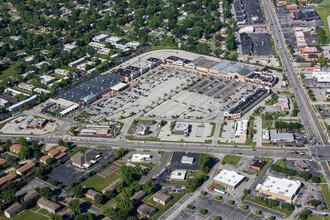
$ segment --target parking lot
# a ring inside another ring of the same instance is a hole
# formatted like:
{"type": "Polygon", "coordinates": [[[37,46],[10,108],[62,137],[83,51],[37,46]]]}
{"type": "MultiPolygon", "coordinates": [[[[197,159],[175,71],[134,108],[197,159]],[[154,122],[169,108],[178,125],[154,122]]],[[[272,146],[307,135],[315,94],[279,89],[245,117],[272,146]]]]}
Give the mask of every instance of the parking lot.
{"type": "Polygon", "coordinates": [[[130,162],[129,158],[134,154],[144,154],[151,155],[151,158],[147,160],[143,161],[143,163],[159,164],[157,163],[159,163],[161,158],[161,154],[160,154],[156,151],[152,151],[146,152],[140,151],[136,150],[138,151],[132,151],[127,154],[121,159],[119,160],[121,161],[130,162]]]}
{"type": "MultiPolygon", "coordinates": [[[[193,71],[186,70],[171,66],[161,66],[163,67],[158,67],[142,76],[136,81],[135,81],[133,86],[117,96],[108,95],[93,104],[90,108],[91,112],[94,115],[90,118],[93,120],[102,117],[113,119],[121,117],[127,117],[131,112],[143,114],[148,112],[158,106],[170,97],[180,92],[186,86],[199,78],[200,74],[193,71]]],[[[151,111],[149,114],[153,114],[151,111]]]]}
{"type": "Polygon", "coordinates": [[[1,133],[6,134],[14,134],[18,133],[23,134],[34,134],[39,135],[49,133],[55,130],[55,129],[58,125],[57,123],[53,122],[49,122],[42,128],[27,128],[28,122],[33,119],[33,117],[21,116],[20,116],[10,121],[4,125],[0,131],[1,133]]]}
{"type": "MultiPolygon", "coordinates": [[[[311,167],[307,168],[309,169],[309,171],[305,170],[308,172],[313,175],[320,175],[320,174],[322,175],[318,169],[318,167],[315,161],[311,161],[305,160],[303,161],[311,167]]],[[[297,168],[294,164],[295,160],[286,160],[286,164],[288,169],[293,169],[298,171],[302,171],[301,170],[297,168]]]]}
{"type": "Polygon", "coordinates": [[[72,194],[66,192],[58,188],[57,188],[50,184],[42,180],[35,178],[25,186],[23,188],[16,192],[15,196],[20,198],[21,197],[25,196],[28,192],[37,188],[49,187],[53,190],[53,194],[59,196],[60,201],[66,204],[68,204],[72,199],[72,194]]]}
{"type": "Polygon", "coordinates": [[[78,179],[84,176],[91,171],[98,171],[101,165],[105,164],[107,161],[111,161],[111,159],[114,155],[116,151],[117,150],[104,151],[98,150],[98,151],[107,153],[107,155],[102,157],[98,162],[89,169],[88,170],[80,168],[73,166],[71,161],[70,160],[53,169],[49,175],[48,173],[48,177],[53,180],[60,182],[62,185],[67,186],[71,184],[73,182],[77,182],[78,179]]]}
{"type": "Polygon", "coordinates": [[[176,218],[176,219],[180,219],[184,220],[189,219],[210,219],[215,216],[221,216],[223,220],[224,219],[239,220],[261,220],[262,218],[252,214],[252,213],[245,211],[242,210],[238,208],[228,205],[225,203],[217,201],[211,198],[207,198],[205,197],[199,196],[195,201],[190,204],[194,206],[196,206],[195,211],[191,211],[186,209],[182,211],[181,212],[176,218]],[[207,214],[206,216],[202,216],[198,214],[198,211],[203,208],[207,210],[207,214]]]}
{"type": "Polygon", "coordinates": [[[178,152],[174,152],[170,163],[170,167],[174,169],[178,169],[195,170],[199,170],[199,163],[198,165],[199,154],[195,153],[188,153],[178,152]],[[181,163],[182,157],[184,156],[192,157],[194,158],[194,162],[191,164],[185,164],[181,163]]]}
{"type": "Polygon", "coordinates": [[[182,140],[186,142],[203,142],[203,144],[206,140],[210,139],[213,125],[209,123],[193,122],[185,122],[192,126],[191,127],[191,131],[188,136],[184,134],[180,135],[181,134],[172,134],[170,123],[168,123],[160,129],[159,136],[157,137],[161,140],[168,141],[178,141],[182,140]]]}

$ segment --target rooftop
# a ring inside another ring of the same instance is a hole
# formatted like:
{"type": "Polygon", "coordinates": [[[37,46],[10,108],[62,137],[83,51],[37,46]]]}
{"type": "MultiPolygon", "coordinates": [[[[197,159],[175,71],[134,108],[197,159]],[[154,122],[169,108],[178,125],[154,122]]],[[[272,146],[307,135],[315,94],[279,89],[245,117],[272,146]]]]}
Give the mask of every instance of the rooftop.
{"type": "Polygon", "coordinates": [[[283,178],[278,178],[270,176],[268,176],[266,180],[262,183],[264,184],[258,184],[256,188],[256,190],[262,190],[267,191],[272,193],[289,197],[292,197],[297,191],[301,186],[301,182],[287,179],[283,178]]]}
{"type": "Polygon", "coordinates": [[[214,180],[230,186],[234,187],[246,177],[234,171],[231,171],[223,169],[224,170],[221,170],[219,174],[214,177],[214,180]]]}

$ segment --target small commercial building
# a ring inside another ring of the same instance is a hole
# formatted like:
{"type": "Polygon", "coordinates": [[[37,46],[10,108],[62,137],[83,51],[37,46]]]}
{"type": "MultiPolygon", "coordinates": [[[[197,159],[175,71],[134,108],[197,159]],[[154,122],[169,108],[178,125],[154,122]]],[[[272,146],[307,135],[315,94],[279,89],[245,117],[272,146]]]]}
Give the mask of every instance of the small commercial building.
{"type": "Polygon", "coordinates": [[[308,171],[308,170],[310,167],[307,163],[302,160],[297,160],[299,161],[295,161],[294,164],[296,167],[302,171],[308,171]]]}
{"type": "Polygon", "coordinates": [[[143,217],[144,218],[152,218],[153,215],[154,217],[154,213],[155,215],[157,211],[156,208],[150,206],[145,204],[143,204],[139,206],[137,210],[137,213],[143,217]]]}
{"type": "Polygon", "coordinates": [[[189,134],[190,132],[190,127],[191,127],[188,123],[180,122],[176,122],[172,130],[173,133],[176,134],[189,134]]]}
{"type": "Polygon", "coordinates": [[[262,132],[262,143],[268,143],[270,139],[269,132],[269,130],[265,129],[263,129],[262,132]]]}
{"type": "Polygon", "coordinates": [[[191,157],[184,155],[183,154],[181,161],[182,164],[191,164],[189,165],[193,164],[195,159],[193,158],[195,157],[191,157]]]}
{"type": "Polygon", "coordinates": [[[175,170],[171,172],[170,177],[171,182],[172,180],[177,181],[184,181],[186,179],[187,171],[185,170],[175,170]]]}
{"type": "Polygon", "coordinates": [[[245,176],[242,175],[234,171],[231,171],[223,169],[223,170],[219,171],[221,172],[215,176],[213,182],[220,185],[232,190],[236,189],[245,179],[245,176]]]}
{"type": "Polygon", "coordinates": [[[246,138],[247,134],[248,120],[239,120],[241,121],[237,121],[235,122],[235,126],[234,137],[237,138],[246,138]]]}
{"type": "Polygon", "coordinates": [[[251,168],[255,170],[259,171],[265,166],[267,162],[265,161],[260,160],[256,160],[252,165],[251,163],[251,168]]]}
{"type": "Polygon", "coordinates": [[[274,143],[281,142],[293,142],[295,141],[293,133],[289,133],[285,132],[281,133],[278,133],[277,130],[273,130],[275,129],[271,130],[270,131],[270,137],[273,143],[274,141],[274,143]]]}
{"type": "Polygon", "coordinates": [[[71,157],[72,165],[76,166],[76,167],[88,169],[91,166],[96,163],[97,159],[100,158],[100,153],[96,151],[93,149],[89,149],[89,150],[77,153],[71,157]]]}
{"type": "Polygon", "coordinates": [[[58,204],[45,198],[41,198],[37,201],[37,205],[41,208],[46,210],[51,213],[55,214],[60,208],[61,206],[58,204]]]}
{"type": "Polygon", "coordinates": [[[24,210],[23,206],[20,203],[16,202],[15,203],[8,207],[4,212],[5,216],[8,218],[10,218],[14,216],[23,210],[24,210]]]}
{"type": "Polygon", "coordinates": [[[155,193],[153,196],[153,201],[154,201],[163,205],[165,205],[171,200],[171,196],[159,191],[160,192],[155,193]]]}
{"type": "Polygon", "coordinates": [[[280,95],[278,98],[278,100],[277,105],[281,107],[282,111],[287,110],[290,108],[289,104],[289,100],[286,96],[280,95]]]}
{"type": "Polygon", "coordinates": [[[47,120],[42,118],[34,118],[30,120],[29,120],[27,124],[27,127],[30,128],[42,128],[47,124],[47,120]]]}
{"type": "Polygon", "coordinates": [[[266,180],[262,184],[258,184],[256,188],[260,195],[264,196],[271,199],[278,199],[283,200],[288,203],[292,203],[295,197],[298,193],[302,185],[301,182],[287,179],[283,178],[278,178],[270,176],[268,176],[266,180]]]}
{"type": "Polygon", "coordinates": [[[149,160],[151,159],[151,155],[147,154],[135,153],[137,154],[133,154],[130,159],[131,162],[144,162],[145,160],[149,160]]]}
{"type": "Polygon", "coordinates": [[[145,135],[146,134],[147,126],[142,124],[141,124],[139,125],[138,125],[136,129],[136,133],[139,135],[145,135]]]}

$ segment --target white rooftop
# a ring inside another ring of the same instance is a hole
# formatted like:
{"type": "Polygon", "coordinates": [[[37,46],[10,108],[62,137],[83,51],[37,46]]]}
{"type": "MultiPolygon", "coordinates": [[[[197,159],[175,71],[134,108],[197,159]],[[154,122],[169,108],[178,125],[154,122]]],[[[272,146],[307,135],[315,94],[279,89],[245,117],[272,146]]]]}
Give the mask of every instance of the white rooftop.
{"type": "Polygon", "coordinates": [[[239,120],[241,121],[236,121],[235,126],[235,131],[234,135],[237,136],[243,136],[247,135],[247,132],[248,120],[239,120]]]}
{"type": "Polygon", "coordinates": [[[219,174],[214,177],[214,180],[230,186],[234,187],[246,177],[234,171],[224,170],[226,169],[222,170],[221,170],[219,174]]]}
{"type": "Polygon", "coordinates": [[[261,190],[268,191],[268,192],[280,195],[285,195],[283,196],[291,197],[296,194],[297,191],[300,187],[301,186],[301,182],[287,179],[283,178],[277,178],[272,176],[268,176],[266,180],[265,180],[263,184],[258,184],[256,188],[256,190],[261,190]]]}
{"type": "Polygon", "coordinates": [[[172,171],[172,172],[170,176],[170,179],[175,180],[185,180],[187,172],[186,170],[176,170],[172,171]]]}
{"type": "Polygon", "coordinates": [[[189,157],[184,155],[183,157],[182,155],[181,163],[186,164],[192,164],[194,161],[194,157],[189,157]]]}

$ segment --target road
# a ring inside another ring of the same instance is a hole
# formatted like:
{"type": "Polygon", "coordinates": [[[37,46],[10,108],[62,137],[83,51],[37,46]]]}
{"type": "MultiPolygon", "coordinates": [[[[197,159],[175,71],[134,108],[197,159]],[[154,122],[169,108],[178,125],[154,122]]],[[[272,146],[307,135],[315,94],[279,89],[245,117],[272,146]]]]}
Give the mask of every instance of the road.
{"type": "Polygon", "coordinates": [[[262,0],[263,6],[264,4],[265,11],[268,16],[269,22],[273,37],[283,64],[283,68],[289,80],[294,92],[298,106],[300,110],[300,115],[306,130],[306,135],[310,138],[312,145],[309,147],[310,155],[315,159],[321,162],[321,165],[323,169],[323,174],[327,179],[328,185],[330,181],[330,174],[324,161],[320,161],[322,156],[323,160],[324,158],[328,158],[329,154],[329,148],[330,146],[327,138],[316,115],[308,97],[307,96],[297,76],[291,59],[290,54],[286,46],[285,39],[274,8],[270,0],[262,0]]]}
{"type": "Polygon", "coordinates": [[[294,68],[292,62],[289,52],[286,46],[285,39],[280,26],[276,13],[270,0],[262,0],[265,10],[265,11],[268,16],[269,22],[273,37],[283,64],[283,68],[289,80],[294,92],[300,112],[303,123],[307,133],[311,140],[315,144],[319,144],[324,146],[328,145],[328,141],[325,135],[312,106],[310,103],[310,101],[304,91],[297,76],[294,68]]]}
{"type": "Polygon", "coordinates": [[[138,182],[142,185],[143,184],[147,181],[151,179],[163,170],[167,164],[171,155],[171,152],[164,152],[163,156],[162,157],[161,163],[146,176],[138,182]]]}

